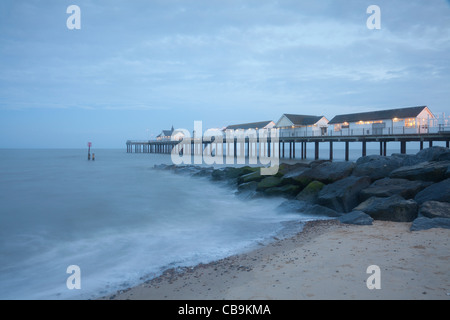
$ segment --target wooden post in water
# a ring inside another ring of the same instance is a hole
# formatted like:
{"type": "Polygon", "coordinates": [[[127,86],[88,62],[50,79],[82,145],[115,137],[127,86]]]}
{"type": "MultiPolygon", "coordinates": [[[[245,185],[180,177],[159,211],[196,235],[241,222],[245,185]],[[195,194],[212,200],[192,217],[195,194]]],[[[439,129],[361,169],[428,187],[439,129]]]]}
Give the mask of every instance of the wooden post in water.
{"type": "Polygon", "coordinates": [[[89,161],[91,157],[90,153],[90,149],[92,145],[92,143],[90,142],[88,142],[88,159],[89,161]]]}

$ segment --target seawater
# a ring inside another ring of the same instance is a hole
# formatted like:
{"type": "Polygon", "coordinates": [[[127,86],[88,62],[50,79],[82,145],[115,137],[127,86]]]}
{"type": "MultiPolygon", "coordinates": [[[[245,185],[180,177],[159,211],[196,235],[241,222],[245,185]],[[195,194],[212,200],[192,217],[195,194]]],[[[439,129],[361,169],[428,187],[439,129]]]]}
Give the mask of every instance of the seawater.
{"type": "MultiPolygon", "coordinates": [[[[168,268],[191,266],[212,261],[250,249],[269,241],[276,235],[288,235],[301,230],[302,222],[322,218],[277,212],[276,208],[285,198],[243,200],[234,195],[235,188],[203,178],[195,178],[153,168],[154,164],[171,163],[170,155],[144,154],[128,154],[123,150],[95,150],[96,161],[87,161],[87,150],[5,150],[0,150],[0,299],[84,299],[97,298],[140,283],[158,275],[168,268]],[[78,265],[81,271],[81,289],[68,290],[66,284],[69,275],[66,271],[69,265],[78,265]]],[[[350,150],[350,159],[357,160],[361,151],[355,148],[350,150]]],[[[322,150],[319,157],[327,159],[327,150],[322,150]]],[[[380,150],[368,148],[368,154],[376,154],[380,150]]],[[[335,155],[342,155],[344,150],[335,148],[335,155]]],[[[407,152],[417,153],[418,145],[407,152]]],[[[315,154],[309,150],[308,158],[315,154]]],[[[398,152],[394,147],[389,153],[398,152]]]]}
{"type": "Polygon", "coordinates": [[[0,299],[91,299],[115,292],[156,276],[168,268],[187,266],[210,262],[251,248],[268,241],[283,230],[301,228],[297,221],[313,219],[293,214],[277,214],[276,207],[285,199],[279,198],[244,201],[235,196],[233,188],[204,178],[196,178],[153,169],[154,164],[171,163],[170,155],[140,154],[128,154],[123,150],[95,150],[95,161],[87,161],[87,150],[0,150],[0,299]],[[66,282],[70,274],[66,273],[69,265],[78,265],[81,271],[81,289],[68,290],[66,282]]]}

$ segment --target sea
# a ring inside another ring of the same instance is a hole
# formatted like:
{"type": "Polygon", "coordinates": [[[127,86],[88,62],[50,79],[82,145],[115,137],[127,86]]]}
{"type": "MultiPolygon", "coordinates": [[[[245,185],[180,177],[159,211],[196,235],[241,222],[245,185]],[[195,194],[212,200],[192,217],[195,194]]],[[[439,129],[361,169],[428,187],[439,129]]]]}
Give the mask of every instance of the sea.
{"type": "MultiPolygon", "coordinates": [[[[95,299],[125,289],[156,277],[169,268],[191,267],[201,263],[206,263],[246,251],[301,231],[305,221],[327,218],[280,212],[275,209],[286,199],[278,198],[248,200],[235,196],[235,187],[206,178],[196,178],[163,170],[155,170],[154,165],[171,163],[171,155],[135,153],[127,153],[122,149],[95,149],[95,161],[87,161],[87,149],[0,149],[0,299],[95,299]],[[71,266],[78,267],[76,272],[71,266]]],[[[350,153],[353,159],[359,158],[359,150],[350,153]]]]}

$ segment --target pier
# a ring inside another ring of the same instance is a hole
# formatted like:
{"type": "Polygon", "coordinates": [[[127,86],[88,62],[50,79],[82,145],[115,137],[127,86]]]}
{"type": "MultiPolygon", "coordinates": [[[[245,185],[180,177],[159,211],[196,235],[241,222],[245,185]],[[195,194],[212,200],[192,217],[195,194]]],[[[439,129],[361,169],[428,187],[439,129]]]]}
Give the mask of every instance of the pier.
{"type": "Polygon", "coordinates": [[[170,154],[175,147],[175,152],[181,153],[188,152],[192,155],[199,155],[203,154],[205,149],[210,155],[213,146],[219,156],[222,151],[224,156],[241,157],[247,157],[259,153],[260,156],[272,156],[278,152],[279,158],[292,159],[307,159],[307,147],[310,143],[314,145],[314,159],[319,159],[320,145],[327,144],[329,148],[329,160],[333,160],[333,148],[335,143],[343,142],[345,146],[345,160],[349,161],[349,156],[350,144],[359,144],[361,147],[361,156],[367,156],[367,143],[379,143],[379,155],[386,156],[386,152],[388,143],[398,143],[399,147],[399,153],[406,154],[408,142],[419,142],[421,151],[424,147],[432,147],[434,142],[445,142],[445,146],[449,149],[450,139],[450,130],[443,130],[436,133],[404,134],[386,135],[351,135],[331,136],[325,135],[321,136],[285,137],[279,137],[275,139],[268,138],[261,142],[257,140],[247,138],[238,140],[237,138],[227,140],[225,136],[222,142],[217,143],[209,139],[184,139],[180,141],[160,140],[136,141],[129,140],[126,142],[127,148],[127,153],[149,153],[170,154]],[[296,154],[296,150],[299,146],[300,155],[296,154]],[[190,146],[190,150],[186,149],[190,146]]]}

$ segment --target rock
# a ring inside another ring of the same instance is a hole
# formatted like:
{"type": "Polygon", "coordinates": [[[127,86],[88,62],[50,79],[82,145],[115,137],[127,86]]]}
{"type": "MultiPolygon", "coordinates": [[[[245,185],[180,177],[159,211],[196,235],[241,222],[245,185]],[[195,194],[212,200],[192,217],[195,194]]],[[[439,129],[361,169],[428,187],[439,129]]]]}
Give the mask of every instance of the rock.
{"type": "Polygon", "coordinates": [[[445,179],[450,178],[450,165],[445,174],[445,179]]]}
{"type": "Polygon", "coordinates": [[[418,163],[423,162],[418,160],[415,155],[403,154],[397,153],[393,153],[395,154],[391,154],[391,158],[395,158],[401,161],[402,162],[402,166],[407,166],[414,165],[418,163]]]}
{"type": "Polygon", "coordinates": [[[267,189],[279,186],[281,183],[281,178],[273,176],[268,176],[260,181],[257,186],[257,191],[263,191],[267,189]]]}
{"type": "Polygon", "coordinates": [[[331,162],[327,161],[318,165],[314,167],[309,170],[304,171],[301,175],[302,178],[313,181],[316,180],[326,184],[336,182],[334,181],[340,180],[349,176],[352,172],[356,164],[352,162],[331,162]]]}
{"type": "Polygon", "coordinates": [[[279,212],[286,213],[296,213],[301,212],[306,209],[306,208],[311,206],[312,205],[304,201],[294,200],[288,200],[283,202],[278,206],[276,210],[279,212]]]}
{"type": "Polygon", "coordinates": [[[328,163],[332,162],[329,160],[313,160],[315,161],[311,161],[308,166],[311,168],[314,168],[324,163],[328,163]]]}
{"type": "Polygon", "coordinates": [[[422,204],[425,202],[430,201],[450,202],[450,178],[431,185],[418,193],[414,198],[417,203],[422,204]]]}
{"type": "Polygon", "coordinates": [[[412,181],[405,179],[397,179],[385,178],[376,181],[367,188],[361,191],[360,196],[360,201],[364,201],[374,196],[377,197],[389,197],[396,194],[400,195],[406,199],[413,199],[417,193],[432,184],[431,182],[412,181]]]}
{"type": "Polygon", "coordinates": [[[239,185],[238,186],[238,192],[251,191],[256,191],[257,186],[258,184],[258,182],[254,181],[250,181],[252,182],[243,183],[239,185]]]}
{"type": "Polygon", "coordinates": [[[277,211],[284,213],[300,213],[306,215],[320,216],[329,217],[337,217],[341,215],[341,214],[329,208],[318,205],[313,205],[309,203],[304,201],[294,200],[289,200],[282,203],[277,207],[277,211]]]}
{"type": "Polygon", "coordinates": [[[353,211],[351,212],[343,215],[338,218],[338,220],[342,223],[346,224],[363,225],[372,225],[374,219],[365,213],[361,211],[353,211]]]}
{"type": "Polygon", "coordinates": [[[338,217],[342,215],[342,213],[339,213],[332,209],[320,205],[314,204],[316,205],[311,205],[304,208],[301,212],[303,214],[308,215],[319,216],[334,217],[338,217]]]}
{"type": "Polygon", "coordinates": [[[425,202],[420,206],[419,213],[420,214],[426,217],[431,218],[450,218],[450,203],[446,202],[430,201],[426,201],[428,202],[425,202]]]}
{"type": "Polygon", "coordinates": [[[401,167],[391,172],[389,176],[392,178],[399,178],[411,180],[418,180],[439,182],[445,178],[445,174],[448,169],[450,165],[450,161],[435,161],[433,162],[423,162],[415,165],[409,166],[401,167]]]}
{"type": "Polygon", "coordinates": [[[300,191],[300,187],[296,185],[287,184],[289,185],[285,185],[278,187],[269,188],[264,191],[264,194],[270,196],[279,196],[294,197],[300,191]]]}
{"type": "Polygon", "coordinates": [[[438,146],[434,146],[434,147],[427,148],[422,150],[418,152],[415,156],[418,162],[433,161],[446,161],[450,160],[450,149],[443,147],[438,146]]]}
{"type": "Polygon", "coordinates": [[[403,164],[403,159],[396,157],[388,157],[372,155],[370,156],[362,157],[357,160],[356,165],[354,169],[352,174],[356,176],[369,176],[373,182],[374,181],[386,177],[394,170],[400,168],[403,164]]]}
{"type": "Polygon", "coordinates": [[[172,170],[176,168],[177,166],[173,164],[171,165],[164,164],[160,164],[158,165],[154,165],[153,169],[164,170],[172,170]]]}
{"type": "Polygon", "coordinates": [[[285,175],[296,170],[303,168],[309,168],[309,164],[305,163],[298,163],[292,164],[282,163],[279,166],[279,170],[277,171],[283,175],[285,175]]]}
{"type": "Polygon", "coordinates": [[[418,218],[414,220],[410,228],[411,231],[416,231],[425,230],[433,228],[443,228],[450,229],[450,219],[448,218],[433,218],[433,219],[425,217],[418,217],[418,218]]]}
{"type": "Polygon", "coordinates": [[[260,170],[254,172],[242,175],[238,178],[238,184],[241,184],[250,182],[254,181],[258,182],[262,180],[262,179],[267,176],[263,176],[260,174],[260,170]]]}
{"type": "Polygon", "coordinates": [[[371,216],[374,220],[379,220],[401,222],[411,222],[417,217],[418,213],[418,204],[413,200],[406,200],[399,195],[395,195],[387,198],[372,197],[360,204],[353,209],[356,211],[362,211],[371,216]]]}
{"type": "Polygon", "coordinates": [[[320,191],[325,185],[321,182],[317,181],[312,181],[314,182],[309,183],[296,197],[297,200],[311,202],[309,203],[314,203],[317,201],[318,195],[320,191]]]}
{"type": "Polygon", "coordinates": [[[304,187],[308,185],[312,180],[308,178],[304,178],[303,179],[302,174],[306,171],[311,169],[308,167],[299,167],[283,175],[282,180],[282,184],[294,184],[298,185],[303,188],[304,187]]]}
{"type": "Polygon", "coordinates": [[[206,168],[201,167],[196,170],[198,171],[192,174],[193,177],[210,177],[214,169],[215,168],[209,167],[204,167],[206,168]]]}
{"type": "Polygon", "coordinates": [[[331,184],[324,186],[318,195],[317,203],[330,208],[338,212],[350,212],[359,203],[358,198],[360,191],[368,187],[371,182],[370,178],[366,176],[364,177],[349,176],[349,177],[337,181],[331,184]]]}
{"type": "Polygon", "coordinates": [[[232,167],[226,167],[221,169],[217,169],[213,170],[211,176],[213,180],[229,180],[236,179],[241,176],[250,173],[256,172],[256,171],[260,169],[258,168],[246,166],[244,167],[238,167],[240,168],[232,167]]]}

